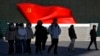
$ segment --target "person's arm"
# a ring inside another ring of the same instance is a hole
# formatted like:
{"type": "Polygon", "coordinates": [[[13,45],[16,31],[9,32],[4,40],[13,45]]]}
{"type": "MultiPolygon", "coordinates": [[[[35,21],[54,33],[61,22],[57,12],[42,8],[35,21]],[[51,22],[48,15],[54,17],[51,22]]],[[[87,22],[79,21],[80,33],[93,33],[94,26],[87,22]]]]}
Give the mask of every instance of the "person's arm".
{"type": "Polygon", "coordinates": [[[28,34],[26,29],[24,29],[25,33],[24,37],[25,37],[26,40],[28,38],[28,34]]]}
{"type": "Polygon", "coordinates": [[[92,36],[92,30],[90,30],[90,36],[92,36]]]}
{"type": "Polygon", "coordinates": [[[5,40],[8,40],[9,32],[9,30],[7,28],[5,35],[5,40]]]}
{"type": "Polygon", "coordinates": [[[61,34],[61,29],[58,25],[58,34],[61,34]]]}
{"type": "Polygon", "coordinates": [[[51,26],[49,26],[48,31],[49,34],[52,34],[51,26]]]}
{"type": "Polygon", "coordinates": [[[31,38],[34,38],[35,34],[34,34],[32,29],[30,29],[31,31],[31,38]]]}

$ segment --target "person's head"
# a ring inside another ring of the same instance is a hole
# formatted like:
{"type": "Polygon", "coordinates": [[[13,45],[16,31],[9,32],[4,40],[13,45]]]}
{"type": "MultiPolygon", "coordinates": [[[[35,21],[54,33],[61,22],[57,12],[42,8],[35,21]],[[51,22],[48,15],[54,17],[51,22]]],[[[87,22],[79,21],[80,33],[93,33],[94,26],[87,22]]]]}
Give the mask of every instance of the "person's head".
{"type": "Polygon", "coordinates": [[[10,31],[14,30],[14,23],[10,23],[9,26],[9,30],[12,30],[10,31]]]}
{"type": "Polygon", "coordinates": [[[93,29],[96,29],[96,25],[93,25],[93,29]]]}
{"type": "Polygon", "coordinates": [[[24,24],[22,23],[20,23],[20,27],[24,28],[24,24]]]}
{"type": "Polygon", "coordinates": [[[9,28],[13,28],[14,27],[14,23],[10,23],[9,26],[9,28]]]}
{"type": "Polygon", "coordinates": [[[19,23],[16,23],[16,27],[19,27],[19,23]]]}
{"type": "Polygon", "coordinates": [[[74,28],[74,25],[71,25],[70,28],[74,28]]]}
{"type": "Polygon", "coordinates": [[[16,29],[18,29],[20,25],[18,24],[20,23],[16,23],[16,29]]]}
{"type": "Polygon", "coordinates": [[[26,26],[27,27],[31,28],[29,27],[31,27],[31,23],[27,23],[26,26]]]}
{"type": "Polygon", "coordinates": [[[37,23],[37,25],[42,25],[44,23],[40,20],[38,20],[37,23]]]}
{"type": "Polygon", "coordinates": [[[54,18],[52,24],[57,24],[57,18],[54,18]]]}

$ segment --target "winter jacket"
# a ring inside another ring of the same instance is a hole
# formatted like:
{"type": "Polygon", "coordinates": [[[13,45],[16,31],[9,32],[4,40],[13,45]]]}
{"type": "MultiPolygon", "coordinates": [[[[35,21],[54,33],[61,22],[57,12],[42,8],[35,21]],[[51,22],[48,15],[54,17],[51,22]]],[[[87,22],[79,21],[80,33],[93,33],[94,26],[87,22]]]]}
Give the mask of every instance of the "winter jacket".
{"type": "Polygon", "coordinates": [[[26,27],[27,35],[27,39],[30,39],[34,37],[34,36],[33,32],[31,28],[26,27]]]}
{"type": "Polygon", "coordinates": [[[68,33],[69,32],[70,39],[75,38],[76,40],[77,37],[75,33],[75,32],[74,28],[69,28],[68,31],[69,29],[68,33]]]}
{"type": "Polygon", "coordinates": [[[61,32],[61,30],[58,24],[57,26],[54,25],[50,25],[48,29],[49,34],[50,34],[52,39],[58,39],[59,36],[61,32]]]}
{"type": "Polygon", "coordinates": [[[12,30],[12,31],[8,29],[7,30],[5,35],[5,39],[8,40],[15,40],[15,34],[16,34],[15,30],[12,30]]]}
{"type": "Polygon", "coordinates": [[[20,40],[25,39],[23,40],[27,39],[27,32],[25,28],[19,28],[18,31],[18,39],[20,40]]]}

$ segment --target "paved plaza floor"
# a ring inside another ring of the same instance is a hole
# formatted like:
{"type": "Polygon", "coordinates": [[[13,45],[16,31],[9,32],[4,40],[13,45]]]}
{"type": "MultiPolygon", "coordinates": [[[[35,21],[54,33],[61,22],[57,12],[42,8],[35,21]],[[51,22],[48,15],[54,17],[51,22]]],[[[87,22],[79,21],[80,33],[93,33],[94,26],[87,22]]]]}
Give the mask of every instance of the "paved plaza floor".
{"type": "MultiPolygon", "coordinates": [[[[73,52],[69,52],[68,49],[69,41],[61,41],[59,42],[58,51],[58,55],[55,55],[58,56],[100,56],[100,50],[96,50],[95,51],[94,43],[91,47],[91,50],[89,51],[87,51],[87,48],[89,44],[89,41],[76,41],[75,44],[75,50],[73,52]]],[[[9,55],[7,54],[8,50],[8,43],[4,41],[1,40],[0,43],[0,56],[55,56],[54,54],[53,53],[53,48],[49,54],[47,54],[47,50],[51,43],[49,40],[46,44],[46,48],[47,48],[44,52],[43,50],[43,54],[41,55],[37,55],[35,52],[35,48],[34,41],[31,43],[32,53],[31,55],[26,54],[22,53],[24,54],[19,54],[9,55]]],[[[100,49],[100,43],[98,40],[97,45],[98,43],[98,48],[100,49]]]]}

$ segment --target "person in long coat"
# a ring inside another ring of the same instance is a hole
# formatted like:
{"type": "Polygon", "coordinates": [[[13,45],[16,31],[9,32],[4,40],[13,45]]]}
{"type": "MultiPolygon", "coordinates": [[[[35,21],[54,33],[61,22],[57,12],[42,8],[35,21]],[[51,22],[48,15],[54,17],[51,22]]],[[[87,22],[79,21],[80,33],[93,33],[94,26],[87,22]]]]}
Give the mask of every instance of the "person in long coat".
{"type": "Polygon", "coordinates": [[[68,30],[68,33],[71,41],[68,47],[69,52],[70,51],[74,51],[74,49],[75,39],[77,39],[76,33],[75,32],[74,25],[71,25],[68,30]]]}
{"type": "Polygon", "coordinates": [[[8,54],[14,54],[14,44],[15,36],[16,32],[15,34],[15,28],[13,23],[10,23],[5,35],[5,39],[8,40],[9,48],[8,54]]]}

